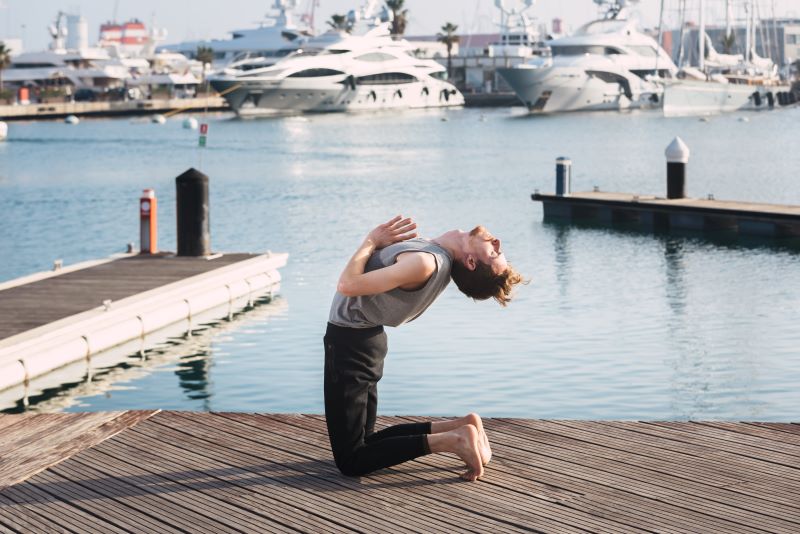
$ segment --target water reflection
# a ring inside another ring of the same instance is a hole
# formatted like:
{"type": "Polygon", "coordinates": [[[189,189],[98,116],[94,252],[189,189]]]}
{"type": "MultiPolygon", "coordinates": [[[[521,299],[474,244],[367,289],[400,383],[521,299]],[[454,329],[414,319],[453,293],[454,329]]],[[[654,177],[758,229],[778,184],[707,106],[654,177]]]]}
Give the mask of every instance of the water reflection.
{"type": "MultiPolygon", "coordinates": [[[[72,408],[81,408],[83,402],[89,398],[102,396],[110,400],[115,393],[131,389],[136,382],[151,374],[166,370],[177,376],[179,388],[187,400],[203,403],[197,409],[207,410],[213,395],[210,389],[211,380],[210,371],[213,365],[214,341],[220,336],[266,320],[287,310],[287,302],[280,297],[271,301],[267,298],[254,301],[252,307],[232,315],[231,319],[197,325],[191,337],[172,338],[146,352],[144,359],[132,348],[123,361],[106,366],[87,369],[85,362],[78,362],[34,381],[33,387],[22,396],[13,398],[0,398],[0,413],[43,413],[63,411],[72,408]],[[80,379],[57,381],[58,377],[75,376],[80,379]]],[[[12,393],[7,390],[4,397],[12,393]]],[[[104,355],[96,355],[99,360],[104,355]]]]}
{"type": "Polygon", "coordinates": [[[569,224],[550,223],[549,226],[553,233],[554,255],[556,274],[556,278],[559,290],[559,294],[562,302],[566,301],[569,291],[569,283],[572,278],[570,262],[569,233],[573,231],[569,224]]]}

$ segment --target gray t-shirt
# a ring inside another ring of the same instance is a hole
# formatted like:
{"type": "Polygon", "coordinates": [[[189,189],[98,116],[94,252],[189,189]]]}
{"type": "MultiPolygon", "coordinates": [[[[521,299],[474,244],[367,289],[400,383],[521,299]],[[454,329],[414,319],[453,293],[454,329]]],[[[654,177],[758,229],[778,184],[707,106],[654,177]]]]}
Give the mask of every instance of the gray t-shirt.
{"type": "Polygon", "coordinates": [[[423,287],[413,291],[409,291],[397,288],[381,294],[353,297],[347,297],[337,292],[334,297],[328,321],[336,325],[354,328],[367,328],[380,325],[391,326],[398,326],[415,319],[425,311],[445,288],[450,280],[452,259],[444,248],[426,239],[416,238],[410,240],[394,244],[374,252],[367,262],[364,272],[368,272],[393,265],[398,255],[407,252],[424,252],[432,254],[436,262],[436,270],[423,287]]]}

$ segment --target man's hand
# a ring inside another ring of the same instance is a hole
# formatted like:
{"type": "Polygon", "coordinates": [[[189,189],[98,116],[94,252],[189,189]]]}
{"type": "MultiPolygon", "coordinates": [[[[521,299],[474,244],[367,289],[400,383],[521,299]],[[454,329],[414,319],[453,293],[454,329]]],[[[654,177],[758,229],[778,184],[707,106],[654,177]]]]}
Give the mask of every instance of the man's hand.
{"type": "Polygon", "coordinates": [[[380,225],[371,231],[366,238],[376,249],[380,249],[396,243],[408,240],[417,237],[417,234],[412,232],[418,227],[411,218],[403,218],[400,214],[386,223],[380,225]]]}

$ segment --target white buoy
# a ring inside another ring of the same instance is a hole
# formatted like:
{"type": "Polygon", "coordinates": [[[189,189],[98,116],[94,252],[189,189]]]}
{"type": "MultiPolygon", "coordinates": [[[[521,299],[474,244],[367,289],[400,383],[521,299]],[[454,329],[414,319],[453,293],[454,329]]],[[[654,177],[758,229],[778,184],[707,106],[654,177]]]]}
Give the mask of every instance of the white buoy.
{"type": "Polygon", "coordinates": [[[702,117],[698,120],[700,120],[700,122],[710,122],[710,119],[707,117],[702,117]]]}
{"type": "Polygon", "coordinates": [[[156,114],[151,117],[151,122],[157,124],[165,124],[166,122],[166,118],[164,115],[160,114],[156,114]]]}
{"type": "Polygon", "coordinates": [[[6,123],[1,121],[0,122],[0,141],[2,141],[6,140],[8,133],[8,127],[6,123]]]}
{"type": "Polygon", "coordinates": [[[190,118],[186,118],[183,122],[183,128],[186,129],[194,130],[198,128],[198,120],[193,117],[188,117],[190,118]]]}
{"type": "Polygon", "coordinates": [[[741,122],[749,122],[749,118],[745,117],[739,117],[738,121],[741,122]]]}
{"type": "Polygon", "coordinates": [[[80,119],[76,116],[74,115],[70,115],[65,118],[65,123],[68,124],[72,125],[76,125],[80,123],[80,119]]]}

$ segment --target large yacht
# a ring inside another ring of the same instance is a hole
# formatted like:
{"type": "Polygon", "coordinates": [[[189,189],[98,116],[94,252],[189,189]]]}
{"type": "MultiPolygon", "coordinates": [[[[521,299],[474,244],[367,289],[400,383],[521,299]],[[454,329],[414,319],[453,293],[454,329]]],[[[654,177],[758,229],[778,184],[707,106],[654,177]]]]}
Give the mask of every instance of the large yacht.
{"type": "Polygon", "coordinates": [[[628,10],[633,0],[594,0],[607,10],[604,18],[586,24],[571,36],[549,41],[552,57],[537,57],[516,67],[497,69],[531,112],[549,113],[571,111],[616,110],[650,107],[660,107],[664,80],[671,78],[677,73],[677,67],[655,40],[637,29],[635,21],[628,19],[628,10]]]}
{"type": "Polygon", "coordinates": [[[215,56],[211,66],[213,71],[223,69],[233,62],[239,62],[256,60],[263,64],[273,64],[283,57],[298,49],[304,41],[311,36],[311,29],[295,24],[293,13],[297,6],[297,0],[275,0],[271,10],[257,28],[233,30],[229,39],[198,40],[163,46],[162,50],[180,53],[190,58],[195,59],[199,47],[210,48],[215,56]]]}
{"type": "Polygon", "coordinates": [[[385,7],[379,14],[375,14],[375,1],[370,1],[358,11],[348,13],[348,30],[332,30],[310,40],[295,52],[271,66],[240,68],[235,63],[221,73],[208,77],[212,87],[223,95],[240,117],[303,112],[327,112],[455,106],[464,105],[463,95],[446,80],[446,69],[435,61],[416,58],[410,44],[404,40],[392,40],[389,29],[391,14],[385,7]]]}

